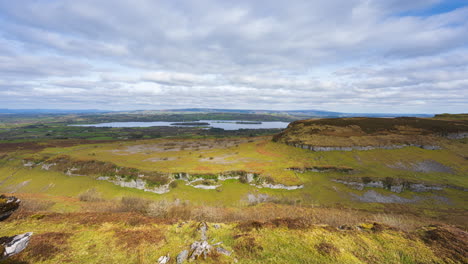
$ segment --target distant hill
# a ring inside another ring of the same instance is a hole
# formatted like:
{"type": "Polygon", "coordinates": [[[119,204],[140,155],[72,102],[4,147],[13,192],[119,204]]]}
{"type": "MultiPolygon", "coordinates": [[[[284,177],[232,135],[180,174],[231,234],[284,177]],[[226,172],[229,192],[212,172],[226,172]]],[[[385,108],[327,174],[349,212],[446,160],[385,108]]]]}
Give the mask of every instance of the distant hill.
{"type": "Polygon", "coordinates": [[[468,131],[468,122],[465,120],[444,120],[425,118],[404,117],[398,118],[344,118],[322,119],[314,119],[294,121],[282,132],[274,137],[274,141],[305,148],[313,149],[317,147],[329,147],[333,150],[343,147],[347,148],[358,147],[392,147],[398,145],[410,145],[428,147],[436,141],[438,137],[460,138],[465,137],[468,131]]]}
{"type": "Polygon", "coordinates": [[[154,110],[144,110],[130,111],[129,113],[135,112],[136,113],[148,113],[148,114],[164,112],[193,113],[231,113],[254,114],[264,114],[287,115],[303,118],[322,118],[353,117],[432,117],[435,115],[431,114],[397,113],[348,113],[336,112],[320,110],[264,110],[242,109],[228,109],[206,108],[186,108],[182,109],[176,109],[154,110]]]}
{"type": "Polygon", "coordinates": [[[150,114],[173,113],[227,113],[272,115],[286,115],[294,118],[295,119],[318,118],[358,117],[432,117],[435,115],[429,114],[422,114],[406,113],[402,114],[390,113],[347,113],[318,110],[264,110],[242,109],[228,109],[206,108],[185,108],[183,109],[146,110],[118,111],[91,109],[78,110],[68,109],[0,109],[0,114],[100,114],[104,113],[119,114],[150,114]]]}
{"type": "Polygon", "coordinates": [[[79,110],[57,109],[0,109],[0,114],[74,114],[95,113],[104,113],[111,112],[111,111],[92,109],[79,110]]]}

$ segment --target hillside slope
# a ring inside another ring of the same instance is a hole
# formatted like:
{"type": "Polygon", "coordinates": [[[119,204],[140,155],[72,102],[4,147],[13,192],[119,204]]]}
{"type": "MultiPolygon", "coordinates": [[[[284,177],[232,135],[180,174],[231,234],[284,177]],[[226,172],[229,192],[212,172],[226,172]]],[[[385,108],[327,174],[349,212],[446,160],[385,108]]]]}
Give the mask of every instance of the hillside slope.
{"type": "Polygon", "coordinates": [[[291,123],[284,131],[273,138],[274,141],[284,143],[298,147],[307,148],[314,150],[352,150],[346,148],[355,148],[359,150],[366,150],[365,147],[374,148],[398,148],[402,146],[416,146],[424,148],[435,149],[439,148],[440,141],[447,138],[450,139],[463,138],[468,135],[468,120],[444,120],[401,117],[403,118],[349,118],[327,119],[313,119],[296,121],[291,123]],[[329,149],[320,147],[332,147],[329,149]]]}

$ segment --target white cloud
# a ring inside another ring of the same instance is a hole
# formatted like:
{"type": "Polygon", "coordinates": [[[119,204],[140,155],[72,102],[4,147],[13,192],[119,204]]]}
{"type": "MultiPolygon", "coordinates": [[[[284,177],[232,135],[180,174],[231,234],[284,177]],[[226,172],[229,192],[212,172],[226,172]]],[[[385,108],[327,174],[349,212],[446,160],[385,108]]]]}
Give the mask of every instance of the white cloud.
{"type": "Polygon", "coordinates": [[[295,109],[321,108],[334,111],[401,112],[466,112],[468,74],[468,6],[438,13],[425,11],[444,2],[439,0],[391,1],[366,0],[292,1],[224,1],[206,0],[181,2],[142,0],[63,1],[27,0],[20,2],[0,0],[0,95],[0,104],[7,107],[27,107],[34,100],[45,107],[63,107],[124,109],[198,107],[295,109]]]}

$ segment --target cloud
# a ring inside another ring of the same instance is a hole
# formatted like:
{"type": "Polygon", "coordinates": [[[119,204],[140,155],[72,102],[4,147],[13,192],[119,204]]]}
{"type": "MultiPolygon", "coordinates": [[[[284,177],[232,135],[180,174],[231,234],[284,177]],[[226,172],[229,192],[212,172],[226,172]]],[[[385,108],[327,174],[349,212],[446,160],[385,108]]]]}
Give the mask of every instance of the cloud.
{"type": "Polygon", "coordinates": [[[466,112],[468,68],[468,7],[461,5],[457,8],[437,9],[445,3],[439,0],[391,1],[368,0],[328,1],[226,1],[204,0],[195,1],[141,0],[64,1],[28,0],[20,2],[0,0],[0,96],[0,103],[8,107],[27,107],[35,100],[45,107],[124,109],[198,107],[297,109],[323,108],[327,110],[361,112],[379,112],[391,110],[395,112],[466,112]]]}

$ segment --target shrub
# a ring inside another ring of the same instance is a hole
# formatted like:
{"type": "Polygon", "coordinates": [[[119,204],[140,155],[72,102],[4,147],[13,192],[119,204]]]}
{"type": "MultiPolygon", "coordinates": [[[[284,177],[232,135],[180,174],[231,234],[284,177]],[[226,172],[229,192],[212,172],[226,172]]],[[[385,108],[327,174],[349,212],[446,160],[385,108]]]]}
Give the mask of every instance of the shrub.
{"type": "Polygon", "coordinates": [[[324,255],[336,255],[339,253],[339,249],[334,246],[333,244],[326,242],[322,242],[315,246],[318,252],[324,255]]]}
{"type": "Polygon", "coordinates": [[[132,212],[147,213],[149,210],[149,206],[150,202],[148,200],[140,198],[134,197],[122,197],[121,200],[120,206],[120,210],[124,212],[132,212]]]}
{"type": "Polygon", "coordinates": [[[80,201],[91,202],[98,202],[103,200],[102,197],[101,193],[99,192],[94,188],[90,189],[88,189],[88,190],[80,194],[79,195],[78,197],[80,201]]]}
{"type": "Polygon", "coordinates": [[[173,189],[177,187],[178,185],[179,184],[175,181],[172,181],[169,185],[169,187],[173,189]]]}

